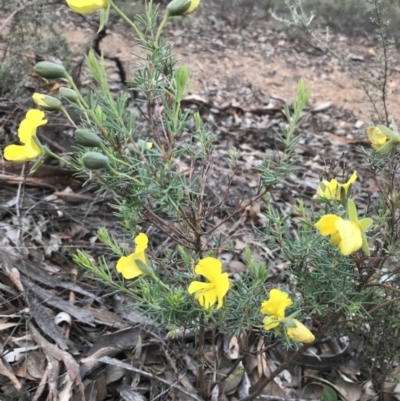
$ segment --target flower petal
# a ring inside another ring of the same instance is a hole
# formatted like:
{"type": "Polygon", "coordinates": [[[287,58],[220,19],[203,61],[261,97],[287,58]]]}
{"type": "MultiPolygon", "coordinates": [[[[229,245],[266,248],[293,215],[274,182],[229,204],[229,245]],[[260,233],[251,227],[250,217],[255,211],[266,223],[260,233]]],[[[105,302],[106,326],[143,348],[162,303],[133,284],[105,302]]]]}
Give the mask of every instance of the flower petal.
{"type": "Polygon", "coordinates": [[[122,274],[125,279],[131,279],[143,274],[142,270],[138,267],[135,261],[137,259],[139,259],[137,254],[133,253],[126,257],[121,257],[118,261],[116,266],[116,270],[120,273],[122,274]]]}
{"type": "Polygon", "coordinates": [[[196,293],[195,298],[199,303],[202,307],[209,308],[215,304],[217,300],[217,294],[215,289],[211,289],[207,291],[200,291],[196,293]]]}
{"type": "Polygon", "coordinates": [[[189,294],[195,293],[195,298],[199,303],[202,307],[209,308],[214,305],[217,300],[217,293],[215,288],[212,283],[206,283],[197,281],[193,281],[190,285],[188,289],[189,294]]]}
{"type": "Polygon", "coordinates": [[[135,237],[134,241],[136,245],[135,253],[139,253],[144,251],[147,249],[148,245],[148,238],[146,234],[142,233],[140,233],[135,237]]]}
{"type": "Polygon", "coordinates": [[[185,16],[186,15],[192,12],[197,8],[200,3],[200,0],[191,0],[190,2],[190,6],[187,11],[184,12],[185,16]]]}
{"type": "Polygon", "coordinates": [[[81,14],[89,14],[94,12],[98,10],[107,8],[108,4],[108,0],[67,0],[67,3],[70,8],[75,12],[81,14]]]}
{"type": "MultiPolygon", "coordinates": [[[[342,184],[340,184],[340,187],[344,188],[347,197],[350,188],[352,184],[357,178],[357,173],[355,170],[352,175],[346,183],[342,184]]],[[[340,191],[339,193],[339,198],[340,196],[340,191]]]]}
{"type": "Polygon", "coordinates": [[[343,186],[346,185],[352,184],[354,182],[356,182],[354,181],[358,178],[357,173],[355,170],[352,175],[347,182],[348,183],[343,184],[343,186]]]}
{"type": "Polygon", "coordinates": [[[335,224],[336,227],[340,236],[339,248],[344,256],[347,256],[354,252],[358,251],[362,246],[362,232],[360,227],[357,222],[339,219],[335,224]]]}
{"type": "Polygon", "coordinates": [[[278,319],[283,319],[285,316],[285,309],[293,304],[292,300],[290,299],[288,294],[278,289],[272,289],[270,292],[270,296],[269,300],[262,303],[260,311],[261,313],[275,316],[278,319]]]}
{"type": "Polygon", "coordinates": [[[214,286],[212,283],[208,283],[196,281],[194,281],[189,285],[188,289],[188,293],[191,294],[192,294],[199,291],[207,291],[214,288],[214,286]]]}
{"type": "Polygon", "coordinates": [[[30,160],[27,150],[25,146],[26,145],[8,145],[4,150],[4,157],[6,160],[13,161],[25,162],[30,160]]]}
{"type": "Polygon", "coordinates": [[[223,306],[223,302],[224,298],[228,291],[230,287],[230,283],[228,277],[228,273],[224,273],[220,275],[220,276],[217,280],[215,288],[218,300],[218,304],[217,309],[221,308],[223,306]]]}
{"type": "Polygon", "coordinates": [[[195,268],[195,273],[203,276],[208,280],[216,285],[217,281],[222,273],[222,263],[218,259],[211,257],[207,257],[200,260],[195,268]]]}
{"type": "Polygon", "coordinates": [[[292,319],[292,320],[296,325],[296,327],[287,327],[286,330],[289,337],[294,340],[299,342],[306,343],[310,343],[314,341],[315,337],[308,328],[301,323],[301,322],[296,319],[292,319]]]}
{"type": "Polygon", "coordinates": [[[369,127],[366,133],[368,138],[372,145],[375,149],[378,149],[384,145],[389,139],[389,137],[384,134],[379,128],[375,127],[369,127]]]}
{"type": "Polygon", "coordinates": [[[322,181],[317,189],[317,196],[318,196],[325,199],[335,199],[338,189],[338,182],[334,179],[329,182],[326,180],[322,180],[322,181]]]}
{"type": "Polygon", "coordinates": [[[340,232],[335,232],[337,233],[332,234],[330,240],[330,244],[333,246],[338,246],[341,241],[341,237],[339,233],[340,232]]]}
{"type": "Polygon", "coordinates": [[[36,135],[36,132],[38,127],[47,123],[46,118],[44,120],[45,114],[42,110],[32,109],[27,112],[25,119],[21,123],[18,130],[18,137],[22,143],[26,144],[32,141],[32,137],[36,135]]]}
{"type": "Polygon", "coordinates": [[[337,232],[336,223],[337,221],[342,220],[339,216],[329,214],[321,217],[319,221],[315,224],[315,226],[320,232],[322,236],[326,236],[334,234],[337,232]]]}
{"type": "MultiPolygon", "coordinates": [[[[188,290],[189,294],[195,293],[195,298],[199,303],[202,307],[209,308],[215,304],[217,300],[217,292],[213,284],[214,283],[207,283],[195,281],[190,284],[188,290]]],[[[220,307],[218,304],[218,308],[220,307]]]]}

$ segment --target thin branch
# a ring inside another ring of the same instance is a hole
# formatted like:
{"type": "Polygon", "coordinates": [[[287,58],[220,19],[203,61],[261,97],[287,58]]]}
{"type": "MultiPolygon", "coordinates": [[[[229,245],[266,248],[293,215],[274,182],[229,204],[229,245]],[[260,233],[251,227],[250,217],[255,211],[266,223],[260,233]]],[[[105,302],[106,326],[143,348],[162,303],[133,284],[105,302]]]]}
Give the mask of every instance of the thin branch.
{"type": "Polygon", "coordinates": [[[387,301],[382,304],[378,305],[377,306],[373,308],[366,312],[369,314],[371,314],[377,311],[378,310],[388,306],[395,302],[400,301],[400,297],[398,297],[387,301]]]}
{"type": "Polygon", "coordinates": [[[377,283],[369,283],[368,285],[367,283],[365,287],[379,287],[387,289],[393,292],[395,292],[400,293],[400,289],[398,289],[389,285],[385,284],[377,283]]]}

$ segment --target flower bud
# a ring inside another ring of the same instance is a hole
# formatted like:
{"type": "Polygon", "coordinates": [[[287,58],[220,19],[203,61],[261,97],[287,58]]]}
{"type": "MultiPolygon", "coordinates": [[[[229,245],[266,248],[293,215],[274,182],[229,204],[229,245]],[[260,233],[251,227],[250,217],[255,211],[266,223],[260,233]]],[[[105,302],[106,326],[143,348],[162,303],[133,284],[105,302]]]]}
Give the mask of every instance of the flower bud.
{"type": "Polygon", "coordinates": [[[176,69],[174,76],[175,74],[175,79],[177,83],[177,85],[184,89],[187,85],[189,77],[189,69],[187,65],[186,64],[176,69]]]}
{"type": "Polygon", "coordinates": [[[49,79],[68,78],[69,76],[65,69],[62,65],[54,63],[54,62],[43,61],[38,63],[37,63],[34,68],[35,72],[40,76],[44,78],[49,79]]]}
{"type": "Polygon", "coordinates": [[[78,95],[75,90],[70,89],[65,87],[61,87],[59,90],[59,93],[62,98],[67,100],[73,103],[78,104],[79,104],[79,99],[78,95]]]}
{"type": "Polygon", "coordinates": [[[85,167],[90,170],[98,170],[104,168],[108,168],[109,166],[109,158],[106,156],[98,152],[86,152],[82,157],[82,161],[85,167]]]}
{"type": "Polygon", "coordinates": [[[77,143],[82,146],[89,147],[98,147],[101,145],[102,141],[100,137],[95,132],[85,129],[77,129],[74,135],[77,143]]]}
{"type": "Polygon", "coordinates": [[[34,93],[32,97],[36,105],[40,106],[43,110],[50,111],[58,111],[62,110],[63,106],[60,100],[56,98],[38,93],[34,93]]]}
{"type": "Polygon", "coordinates": [[[172,0],[167,6],[167,10],[168,16],[173,16],[186,15],[190,13],[196,9],[200,2],[200,0],[172,0]]]}

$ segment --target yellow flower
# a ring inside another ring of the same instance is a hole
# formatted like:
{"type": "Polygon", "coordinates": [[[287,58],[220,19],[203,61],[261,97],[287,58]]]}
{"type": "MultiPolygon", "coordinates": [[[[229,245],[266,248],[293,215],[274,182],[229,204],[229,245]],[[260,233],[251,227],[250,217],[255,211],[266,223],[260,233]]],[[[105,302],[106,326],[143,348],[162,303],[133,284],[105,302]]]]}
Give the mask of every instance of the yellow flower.
{"type": "Polygon", "coordinates": [[[204,276],[209,282],[205,282],[193,281],[188,288],[189,295],[195,293],[195,298],[203,308],[209,308],[215,304],[218,301],[217,309],[221,308],[223,304],[223,300],[229,289],[230,285],[228,277],[228,273],[222,273],[222,264],[219,260],[212,257],[207,257],[200,260],[195,269],[196,274],[204,276]]]}
{"type": "Polygon", "coordinates": [[[371,143],[378,153],[382,154],[386,154],[396,149],[396,148],[400,142],[400,134],[396,125],[393,120],[392,125],[392,130],[383,125],[379,125],[375,127],[369,127],[366,132],[367,136],[371,143]]]}
{"type": "Polygon", "coordinates": [[[368,218],[358,220],[356,208],[353,201],[349,200],[348,205],[349,220],[346,220],[336,215],[330,214],[322,216],[315,226],[320,232],[322,236],[331,236],[330,244],[334,246],[338,246],[343,255],[347,256],[362,248],[365,253],[369,256],[369,249],[366,237],[364,232],[369,228],[372,223],[372,219],[368,218]]]}
{"type": "Polygon", "coordinates": [[[289,320],[297,326],[295,327],[286,327],[286,330],[289,337],[295,341],[301,342],[304,343],[310,343],[314,341],[315,337],[308,328],[299,321],[296,319],[291,319],[289,320]]]}
{"type": "Polygon", "coordinates": [[[136,236],[134,241],[136,245],[135,252],[125,257],[121,257],[118,261],[116,267],[117,271],[122,274],[125,279],[131,279],[146,273],[139,267],[137,261],[141,261],[144,265],[148,266],[148,262],[145,255],[145,251],[148,245],[148,238],[146,234],[141,233],[136,236]]]}
{"type": "Polygon", "coordinates": [[[198,6],[199,5],[201,0],[172,0],[167,6],[167,10],[168,16],[174,16],[185,15],[189,14],[195,10],[198,6]]]}
{"type": "Polygon", "coordinates": [[[321,235],[326,236],[330,235],[331,237],[330,244],[334,246],[338,246],[343,255],[347,256],[361,248],[362,244],[362,240],[361,229],[357,223],[347,220],[345,220],[338,216],[334,215],[324,215],[314,226],[320,231],[321,235]]]}
{"type": "Polygon", "coordinates": [[[75,12],[79,14],[89,14],[102,9],[106,9],[108,6],[108,0],[66,0],[69,7],[75,12]]]}
{"type": "Polygon", "coordinates": [[[270,296],[269,300],[262,303],[260,312],[268,315],[263,319],[264,329],[268,331],[282,324],[285,328],[288,336],[294,340],[299,342],[308,343],[313,342],[315,338],[311,331],[304,326],[301,322],[296,319],[286,318],[285,320],[285,309],[293,304],[293,303],[288,294],[277,289],[272,289],[270,292],[270,296]]]}
{"type": "Polygon", "coordinates": [[[327,180],[322,180],[317,190],[317,197],[324,199],[330,199],[341,200],[341,190],[343,187],[346,197],[348,196],[349,189],[351,185],[357,178],[357,173],[355,170],[352,175],[346,183],[340,184],[334,179],[328,182],[327,180]]]}
{"type": "MultiPolygon", "coordinates": [[[[276,320],[284,319],[285,315],[285,309],[293,304],[292,300],[289,297],[287,293],[283,292],[278,289],[272,289],[270,292],[270,296],[269,300],[262,303],[260,311],[261,313],[274,316],[276,320]]],[[[268,330],[278,326],[280,322],[274,323],[271,321],[268,325],[268,330]]]]}
{"type": "Polygon", "coordinates": [[[377,150],[383,146],[390,138],[382,132],[382,130],[377,127],[372,126],[374,127],[369,127],[366,132],[366,134],[368,138],[371,143],[373,148],[377,150]]]}
{"type": "Polygon", "coordinates": [[[18,136],[23,145],[9,145],[4,150],[4,158],[7,160],[23,162],[29,161],[37,157],[42,154],[42,151],[35,141],[36,133],[38,127],[47,123],[47,120],[44,119],[45,113],[40,110],[32,109],[27,112],[25,119],[21,123],[18,130],[18,136]]]}

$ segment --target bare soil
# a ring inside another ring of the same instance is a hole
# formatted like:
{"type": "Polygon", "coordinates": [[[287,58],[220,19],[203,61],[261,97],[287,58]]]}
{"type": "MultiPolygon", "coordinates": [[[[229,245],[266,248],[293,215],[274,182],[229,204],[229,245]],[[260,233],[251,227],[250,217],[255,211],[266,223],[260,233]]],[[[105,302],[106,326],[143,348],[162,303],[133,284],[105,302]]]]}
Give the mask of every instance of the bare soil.
{"type": "MultiPolygon", "coordinates": [[[[199,16],[190,16],[184,21],[173,21],[166,31],[166,39],[173,44],[174,51],[180,63],[188,63],[194,76],[192,93],[202,96],[213,97],[216,91],[228,90],[239,101],[241,88],[249,86],[263,95],[261,100],[267,103],[269,96],[277,96],[291,101],[299,78],[306,78],[312,89],[311,105],[315,106],[327,102],[349,110],[358,118],[368,124],[373,110],[370,102],[360,86],[359,75],[353,76],[345,64],[346,60],[352,61],[369,71],[369,78],[377,76],[379,67],[375,59],[380,53],[371,38],[349,37],[339,33],[331,36],[331,47],[341,57],[337,59],[324,53],[305,39],[305,35],[287,34],[276,23],[254,20],[246,26],[236,26],[234,16],[220,21],[213,16],[208,17],[203,14],[199,16]]],[[[117,23],[108,28],[108,35],[101,43],[101,48],[107,55],[120,58],[130,77],[138,62],[134,53],[141,53],[141,49],[137,49],[131,35],[117,23]]],[[[399,51],[393,50],[389,57],[389,71],[388,84],[389,90],[388,109],[392,118],[398,115],[400,100],[398,81],[400,70],[397,66],[400,56],[399,51]]],[[[76,29],[75,25],[72,29],[63,31],[76,51],[83,51],[87,45],[95,36],[93,29],[76,29]]]]}

